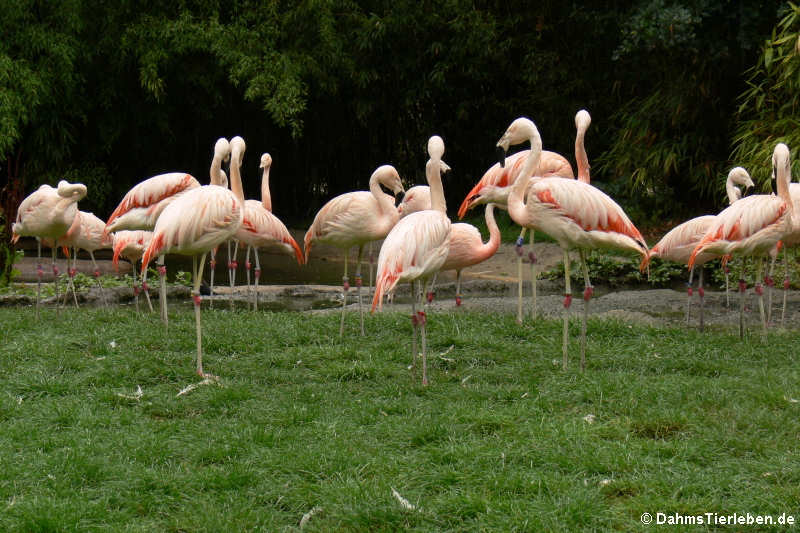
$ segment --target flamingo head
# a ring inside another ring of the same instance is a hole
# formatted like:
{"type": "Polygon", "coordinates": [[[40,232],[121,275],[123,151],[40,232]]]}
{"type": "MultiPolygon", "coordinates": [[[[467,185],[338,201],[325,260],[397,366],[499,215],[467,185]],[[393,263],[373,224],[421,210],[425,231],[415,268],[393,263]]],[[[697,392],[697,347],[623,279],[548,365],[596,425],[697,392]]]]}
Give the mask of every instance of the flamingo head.
{"type": "Polygon", "coordinates": [[[512,122],[496,144],[498,161],[501,167],[505,167],[505,156],[510,146],[520,144],[532,136],[532,131],[536,130],[536,127],[532,121],[525,117],[519,117],[512,122]]]}
{"type": "Polygon", "coordinates": [[[381,185],[385,187],[393,193],[395,197],[402,193],[404,194],[405,190],[398,172],[392,165],[382,165],[375,170],[370,178],[370,182],[376,181],[381,185]]]}
{"type": "Polygon", "coordinates": [[[271,167],[272,162],[272,158],[270,154],[268,153],[264,153],[261,157],[260,164],[260,168],[262,168],[267,169],[271,167]]]}
{"type": "Polygon", "coordinates": [[[439,135],[434,135],[429,138],[427,146],[427,150],[429,155],[431,159],[441,160],[445,150],[444,143],[443,139],[439,135]]]}
{"type": "Polygon", "coordinates": [[[58,184],[57,191],[58,195],[71,200],[77,202],[84,198],[87,193],[87,187],[82,183],[71,184],[64,180],[61,180],[58,184]]]}
{"type": "Polygon", "coordinates": [[[430,195],[430,187],[421,185],[410,188],[405,194],[398,208],[401,218],[402,218],[414,212],[429,209],[431,208],[430,195]]]}
{"type": "Polygon", "coordinates": [[[729,172],[728,179],[734,184],[745,188],[745,195],[747,195],[747,191],[751,190],[754,186],[754,183],[751,178],[748,172],[742,167],[735,167],[729,172]]]}
{"type": "Polygon", "coordinates": [[[579,131],[585,132],[588,128],[591,123],[591,117],[589,113],[585,109],[581,109],[576,113],[575,117],[575,121],[576,129],[579,131]]]}
{"type": "Polygon", "coordinates": [[[232,162],[234,161],[240,166],[241,166],[245,150],[246,150],[246,144],[244,140],[241,136],[236,136],[231,139],[229,143],[232,162]]]}
{"type": "Polygon", "coordinates": [[[220,138],[215,142],[214,153],[214,157],[219,159],[221,161],[227,162],[230,157],[231,149],[230,144],[228,140],[224,138],[220,138]]]}
{"type": "Polygon", "coordinates": [[[791,181],[790,154],[788,146],[783,143],[778,143],[774,149],[772,160],[772,169],[771,184],[773,188],[773,192],[777,192],[777,181],[783,177],[784,179],[788,178],[787,181],[791,181]]]}
{"type": "Polygon", "coordinates": [[[486,185],[477,193],[471,196],[467,201],[467,206],[466,210],[470,210],[479,205],[490,204],[496,204],[504,208],[508,203],[508,198],[511,188],[509,187],[500,187],[492,185],[486,185]]]}

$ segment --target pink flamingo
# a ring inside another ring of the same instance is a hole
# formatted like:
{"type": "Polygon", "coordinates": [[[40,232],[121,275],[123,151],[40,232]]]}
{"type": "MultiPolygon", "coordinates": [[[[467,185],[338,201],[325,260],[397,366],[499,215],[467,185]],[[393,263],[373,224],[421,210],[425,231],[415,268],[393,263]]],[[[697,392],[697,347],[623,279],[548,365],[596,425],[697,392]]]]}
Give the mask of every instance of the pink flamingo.
{"type": "MultiPolygon", "coordinates": [[[[449,254],[444,264],[439,271],[456,270],[457,274],[456,283],[456,306],[461,306],[462,298],[460,291],[461,273],[463,269],[483,262],[495,254],[500,244],[500,232],[494,217],[494,204],[489,204],[485,211],[485,218],[490,237],[488,241],[484,244],[479,230],[475,226],[465,223],[451,223],[449,254]]],[[[409,189],[406,193],[403,201],[398,208],[401,214],[401,219],[411,213],[425,209],[430,209],[430,186],[416,186],[409,189]]],[[[432,287],[427,299],[432,300],[433,291],[432,287]]]]}
{"type": "Polygon", "coordinates": [[[417,291],[415,285],[418,280],[424,289],[426,281],[436,274],[445,262],[449,252],[451,223],[446,214],[446,206],[441,179],[441,158],[444,152],[444,141],[438,136],[432,136],[428,142],[428,151],[430,158],[426,165],[426,176],[431,192],[432,209],[415,212],[401,219],[388,234],[379,253],[375,291],[371,310],[381,307],[383,295],[392,292],[398,283],[407,281],[411,283],[412,306],[412,366],[416,359],[416,339],[418,327],[421,334],[423,370],[422,375],[422,384],[427,386],[427,354],[425,328],[426,318],[424,311],[416,312],[417,291]]]}
{"type": "Polygon", "coordinates": [[[763,289],[760,282],[763,269],[763,259],[778,242],[791,232],[793,204],[789,190],[790,172],[790,155],[788,147],[782,143],[777,143],[773,153],[773,179],[776,179],[778,195],[751,195],[735,202],[717,215],[716,219],[693,251],[688,263],[690,269],[701,253],[708,253],[718,255],[743,255],[741,274],[739,282],[740,300],[739,333],[742,338],[744,334],[744,294],[746,287],[744,276],[745,257],[754,257],[757,261],[757,268],[755,290],[759,297],[759,304],[763,327],[767,329],[766,317],[764,312],[763,289]]]}
{"type": "MultiPolygon", "coordinates": [[[[645,271],[653,257],[658,257],[670,261],[687,264],[692,252],[713,223],[716,217],[712,215],[704,215],[682,223],[670,230],[656,245],[651,248],[640,264],[640,270],[645,271]]],[[[740,198],[742,193],[737,184],[749,188],[754,185],[747,171],[741,167],[736,167],[729,172],[726,184],[726,190],[731,204],[740,198]]],[[[690,270],[687,293],[686,321],[688,326],[690,313],[690,303],[693,292],[692,285],[694,266],[702,265],[718,256],[712,254],[704,253],[697,256],[694,265],[690,270]]],[[[701,332],[704,328],[704,301],[703,268],[701,268],[698,289],[700,303],[699,326],[701,332]]]]}
{"type": "Polygon", "coordinates": [[[512,122],[497,144],[504,154],[510,146],[528,141],[531,145],[531,154],[523,170],[511,189],[508,200],[508,207],[511,218],[519,225],[542,231],[555,239],[564,251],[565,289],[563,335],[563,366],[567,366],[568,332],[568,317],[571,301],[569,249],[578,249],[585,280],[583,320],[581,334],[581,370],[585,368],[585,349],[586,323],[589,301],[593,292],[585,259],[586,251],[596,248],[606,248],[628,250],[644,255],[648,249],[644,239],[619,205],[604,193],[591,185],[580,181],[555,178],[531,179],[532,169],[536,167],[541,149],[541,138],[535,124],[529,119],[521,117],[512,122]],[[527,203],[522,199],[527,191],[527,203]]]}
{"type": "MultiPolygon", "coordinates": [[[[117,271],[120,256],[126,259],[132,264],[133,287],[134,299],[137,312],[139,312],[139,293],[140,289],[136,282],[137,263],[142,257],[152,237],[152,231],[136,230],[124,230],[113,233],[113,252],[112,263],[117,271]]],[[[149,292],[144,292],[151,313],[153,309],[149,296],[149,292]]]]}
{"type": "MultiPolygon", "coordinates": [[[[93,274],[102,295],[103,289],[100,279],[100,272],[94,256],[95,250],[112,248],[113,242],[112,236],[105,232],[105,222],[91,212],[79,211],[76,216],[70,229],[58,242],[63,246],[69,261],[68,247],[73,249],[73,266],[67,270],[70,279],[74,278],[76,273],[75,262],[77,258],[77,249],[85,250],[89,253],[94,269],[93,274]]],[[[77,300],[73,286],[73,294],[77,307],[77,300]]]]}
{"type": "MultiPolygon", "coordinates": [[[[491,191],[484,191],[488,187],[506,188],[512,186],[520,174],[530,154],[530,150],[522,150],[509,157],[506,161],[506,166],[501,166],[497,163],[487,171],[479,182],[468,194],[460,206],[458,214],[461,220],[467,211],[474,206],[480,198],[483,203],[491,202],[504,207],[507,200],[507,193],[501,193],[501,202],[488,199],[495,194],[491,191]]],[[[575,154],[578,171],[577,180],[590,183],[590,168],[585,148],[585,135],[591,123],[591,117],[587,110],[581,109],[575,115],[576,134],[575,145],[575,154]]],[[[538,168],[533,168],[532,177],[561,177],[570,179],[575,178],[572,169],[564,157],[552,152],[543,151],[538,168]]],[[[522,267],[524,238],[527,228],[523,227],[516,243],[518,279],[517,323],[523,323],[523,308],[522,303],[523,281],[522,267]]],[[[531,317],[535,320],[537,313],[537,287],[538,277],[536,256],[533,250],[535,236],[532,232],[530,237],[528,259],[531,271],[531,317]]]]}
{"type": "Polygon", "coordinates": [[[34,192],[25,198],[19,205],[15,222],[12,227],[12,243],[16,243],[22,236],[31,236],[36,238],[38,254],[37,275],[36,317],[39,317],[41,282],[43,271],[41,263],[41,238],[49,238],[55,241],[52,250],[52,266],[55,282],[56,302],[58,302],[58,269],[56,265],[57,242],[70,228],[78,211],[77,203],[87,195],[87,187],[81,183],[71,184],[62,179],[56,188],[46,185],[42,185],[34,192]]]}
{"type": "Polygon", "coordinates": [[[165,208],[156,222],[152,238],[142,258],[142,273],[146,272],[147,266],[152,258],[169,253],[191,255],[193,259],[193,295],[197,336],[197,374],[204,376],[202,361],[201,316],[200,284],[206,255],[212,249],[233,236],[242,224],[244,209],[237,193],[241,190],[241,183],[231,175],[232,191],[216,185],[201,186],[188,191],[178,197],[165,208]],[[201,255],[198,267],[197,255],[201,255]]]}
{"type": "Polygon", "coordinates": [[[396,168],[390,165],[382,165],[375,170],[369,179],[369,191],[358,191],[342,194],[328,201],[317,214],[304,239],[305,259],[307,263],[313,243],[318,242],[328,244],[344,250],[345,256],[343,282],[343,301],[340,325],[340,337],[343,333],[345,312],[349,282],[347,273],[349,250],[354,246],[358,246],[357,270],[355,276],[357,290],[361,329],[364,336],[363,311],[361,299],[361,266],[364,244],[385,238],[398,221],[399,214],[392,196],[381,191],[381,184],[396,195],[405,191],[396,168]]]}
{"type": "MultiPolygon", "coordinates": [[[[259,256],[259,247],[275,247],[284,252],[293,253],[299,264],[303,265],[304,257],[302,251],[286,227],[276,216],[271,213],[271,197],[269,189],[269,171],[272,160],[271,156],[266,153],[261,156],[260,168],[264,168],[262,176],[262,201],[248,200],[244,201],[244,216],[242,225],[233,238],[248,245],[246,267],[249,276],[250,265],[249,260],[250,249],[254,247],[256,265],[255,276],[254,309],[257,309],[258,299],[258,285],[261,271],[259,256]]],[[[231,140],[232,147],[230,172],[233,180],[241,180],[240,168],[243,155],[246,147],[244,141],[240,136],[231,140]]]]}

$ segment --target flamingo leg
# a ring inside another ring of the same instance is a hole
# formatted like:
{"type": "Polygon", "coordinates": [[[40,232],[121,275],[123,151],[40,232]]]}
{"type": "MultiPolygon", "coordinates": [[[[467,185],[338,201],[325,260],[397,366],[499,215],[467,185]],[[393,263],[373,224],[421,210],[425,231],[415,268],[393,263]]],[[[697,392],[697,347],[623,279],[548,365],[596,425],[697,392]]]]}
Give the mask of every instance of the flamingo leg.
{"type": "Polygon", "coordinates": [[[461,270],[457,270],[456,287],[456,295],[455,299],[456,305],[457,307],[461,306],[462,301],[462,297],[460,289],[461,283],[461,270]]]}
{"type": "Polygon", "coordinates": [[[108,307],[108,303],[104,293],[104,289],[102,283],[100,279],[100,272],[94,256],[92,251],[90,249],[89,254],[92,261],[94,272],[93,270],[93,274],[97,282],[100,291],[101,299],[103,303],[104,307],[108,307]]]}
{"type": "Polygon", "coordinates": [[[238,267],[237,259],[238,251],[238,241],[234,240],[234,245],[233,254],[229,262],[229,277],[230,287],[231,291],[229,297],[230,307],[232,311],[234,308],[234,300],[233,298],[235,286],[236,271],[238,267]]]}
{"type": "Polygon", "coordinates": [[[785,319],[787,299],[788,290],[790,286],[789,268],[788,257],[788,247],[784,247],[784,271],[783,294],[783,301],[781,317],[781,327],[784,328],[785,326],[785,319]]]}
{"type": "Polygon", "coordinates": [[[531,315],[532,320],[536,320],[537,316],[537,284],[538,280],[537,261],[534,251],[534,241],[535,231],[531,230],[529,242],[530,246],[528,257],[530,262],[531,272],[531,286],[532,290],[531,315]]]}
{"type": "Polygon", "coordinates": [[[766,316],[764,302],[763,291],[763,287],[761,281],[763,270],[763,265],[764,263],[763,258],[760,257],[756,259],[757,263],[756,282],[756,292],[759,297],[759,306],[760,316],[762,323],[764,331],[766,332],[767,326],[766,316]]]}
{"type": "Polygon", "coordinates": [[[39,313],[40,302],[41,296],[41,282],[43,274],[43,271],[41,255],[41,239],[38,237],[36,237],[37,243],[37,282],[36,305],[36,317],[37,321],[40,318],[39,313]]]}
{"type": "MultiPolygon", "coordinates": [[[[214,296],[214,284],[216,264],[216,253],[218,248],[216,247],[210,251],[210,262],[209,266],[210,274],[210,290],[209,292],[210,296],[214,296]]],[[[213,298],[211,298],[209,302],[209,307],[213,309],[213,298]]]]}
{"type": "Polygon", "coordinates": [[[426,283],[423,282],[422,287],[421,293],[425,295],[426,299],[427,305],[431,304],[435,296],[435,292],[434,290],[438,272],[435,272],[433,276],[432,281],[426,292],[425,289],[426,283]]]}
{"type": "Polygon", "coordinates": [[[519,236],[516,242],[515,249],[518,257],[517,261],[518,283],[517,321],[518,324],[522,324],[523,320],[523,306],[522,302],[523,298],[523,287],[522,264],[522,247],[524,240],[524,238],[527,228],[523,227],[519,236]]]}
{"type": "Polygon", "coordinates": [[[373,277],[374,259],[373,243],[371,240],[368,245],[369,270],[369,288],[371,294],[374,287],[374,275],[373,277]]]}
{"type": "Polygon", "coordinates": [[[149,311],[150,312],[152,313],[154,311],[151,300],[149,296],[149,287],[147,284],[145,280],[143,280],[142,287],[142,292],[144,293],[146,301],[148,305],[149,311]]]}
{"type": "Polygon", "coordinates": [[[563,323],[562,353],[563,365],[563,369],[567,370],[568,350],[568,332],[569,310],[572,297],[571,292],[570,269],[570,262],[567,250],[564,250],[564,261],[565,285],[563,323]]]}
{"type": "Polygon", "coordinates": [[[586,334],[589,306],[593,293],[593,288],[590,281],[588,267],[586,260],[586,253],[582,248],[580,251],[580,256],[585,283],[585,287],[583,295],[584,304],[581,331],[581,372],[583,372],[585,368],[586,334]]]}
{"type": "Polygon", "coordinates": [[[417,329],[418,325],[416,307],[417,296],[415,282],[411,281],[412,309],[412,313],[411,317],[412,323],[412,355],[411,368],[413,369],[415,365],[417,353],[417,329]]]}
{"type": "Polygon", "coordinates": [[[746,258],[743,256],[740,270],[739,289],[739,335],[740,339],[743,339],[744,333],[744,318],[745,296],[746,287],[745,272],[746,258]]]}
{"type": "Polygon", "coordinates": [[[254,275],[254,286],[255,284],[254,293],[254,310],[258,310],[259,291],[258,291],[261,272],[260,266],[259,251],[257,247],[254,249],[254,253],[255,261],[256,265],[254,275]]]}
{"type": "Polygon", "coordinates": [[[197,256],[193,256],[193,270],[194,276],[193,299],[194,303],[197,335],[197,364],[196,368],[197,374],[203,377],[209,377],[203,372],[202,353],[201,313],[201,303],[202,299],[200,293],[200,283],[206,255],[204,252],[198,264],[197,256]]]}
{"type": "Polygon", "coordinates": [[[139,304],[139,289],[137,285],[136,270],[137,270],[136,265],[134,260],[132,275],[133,275],[133,289],[135,305],[137,313],[138,314],[140,313],[139,304]]]}
{"type": "MultiPolygon", "coordinates": [[[[426,333],[426,317],[424,312],[420,312],[419,316],[420,328],[421,341],[422,353],[422,385],[426,386],[429,384],[427,376],[427,356],[426,333]]],[[[423,286],[424,288],[424,281],[423,286]]]]}
{"type": "Polygon", "coordinates": [[[703,282],[704,270],[704,266],[700,264],[699,282],[698,291],[700,307],[699,310],[699,331],[702,332],[704,331],[704,289],[703,282]]]}
{"type": "Polygon", "coordinates": [[[725,277],[725,286],[726,304],[726,308],[730,309],[729,286],[729,275],[730,269],[726,264],[723,268],[724,273],[725,277]]]}
{"type": "MultiPolygon", "coordinates": [[[[160,255],[157,260],[157,268],[159,275],[159,300],[161,317],[166,329],[168,326],[167,292],[166,281],[166,276],[167,272],[164,263],[164,255],[160,255]]],[[[149,292],[145,286],[145,293],[149,303],[149,292]]]]}
{"type": "Polygon", "coordinates": [[[52,269],[54,277],[55,289],[55,298],[57,313],[60,308],[58,303],[60,298],[59,293],[59,272],[58,268],[56,264],[57,250],[57,240],[53,245],[51,252],[52,260],[52,269]]]}
{"type": "MultiPolygon", "coordinates": [[[[766,319],[767,323],[771,323],[772,307],[773,293],[772,289],[773,283],[773,274],[775,266],[777,259],[777,252],[774,257],[771,258],[770,264],[767,275],[764,279],[768,291],[767,296],[767,314],[766,319]]],[[[784,255],[785,253],[785,247],[784,249],[784,255]]]]}
{"type": "MultiPolygon", "coordinates": [[[[75,247],[73,247],[71,257],[67,256],[68,282],[68,292],[71,288],[74,303],[76,308],[80,308],[79,307],[77,299],[76,290],[74,283],[74,277],[76,273],[76,266],[77,252],[75,247]]],[[[66,306],[67,294],[69,293],[65,293],[65,299],[64,303],[66,306]]]]}
{"type": "Polygon", "coordinates": [[[357,268],[355,278],[357,289],[358,306],[359,310],[360,318],[360,325],[361,335],[364,336],[365,335],[364,328],[364,315],[362,303],[361,292],[362,284],[361,271],[361,267],[363,251],[364,245],[359,245],[357,264],[357,268]]]}
{"type": "Polygon", "coordinates": [[[345,315],[345,310],[347,303],[347,293],[349,289],[349,280],[347,274],[348,263],[349,249],[347,249],[345,255],[342,298],[343,300],[340,323],[340,338],[343,334],[345,315]]]}
{"type": "Polygon", "coordinates": [[[251,265],[250,261],[251,245],[248,244],[246,252],[245,271],[246,269],[246,278],[248,293],[250,295],[252,295],[251,276],[250,277],[251,265]]]}
{"type": "Polygon", "coordinates": [[[687,283],[687,293],[686,314],[686,318],[685,320],[687,328],[690,322],[690,316],[691,298],[693,294],[693,290],[692,285],[693,281],[694,265],[690,270],[689,279],[687,283]]]}

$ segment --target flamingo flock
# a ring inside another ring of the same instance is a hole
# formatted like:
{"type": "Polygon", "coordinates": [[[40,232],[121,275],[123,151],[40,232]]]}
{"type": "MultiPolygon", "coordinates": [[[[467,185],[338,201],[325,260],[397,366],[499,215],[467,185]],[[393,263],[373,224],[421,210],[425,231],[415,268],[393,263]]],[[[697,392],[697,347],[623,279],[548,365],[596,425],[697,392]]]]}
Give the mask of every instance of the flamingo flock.
{"type": "MultiPolygon", "coordinates": [[[[269,248],[294,257],[299,265],[306,263],[315,244],[327,244],[343,250],[342,302],[339,335],[344,336],[350,281],[348,270],[351,248],[358,247],[354,279],[361,335],[366,335],[361,270],[365,246],[381,241],[371,312],[381,310],[385,301],[403,281],[411,284],[412,368],[421,354],[423,386],[429,384],[427,363],[426,302],[431,303],[438,272],[456,270],[456,307],[462,306],[461,271],[493,257],[500,245],[500,232],[494,217],[496,208],[505,209],[522,231],[517,241],[519,292],[517,319],[522,323],[522,246],[525,233],[530,230],[532,303],[531,317],[536,320],[536,258],[532,248],[535,230],[550,236],[562,248],[564,269],[562,367],[568,368],[570,311],[572,300],[570,252],[577,252],[584,281],[580,344],[580,370],[586,369],[587,317],[593,293],[586,256],[593,250],[619,250],[640,256],[640,269],[647,270],[653,257],[688,265],[689,275],[686,317],[689,321],[694,269],[699,267],[699,330],[704,328],[703,264],[721,257],[727,278],[729,260],[740,260],[739,297],[739,334],[744,335],[745,261],[757,261],[755,288],[764,330],[768,324],[761,281],[765,259],[771,255],[773,267],[779,248],[787,249],[800,243],[800,217],[793,215],[800,198],[800,185],[791,185],[790,150],[782,143],[775,145],[772,163],[777,195],[742,195],[755,185],[742,167],[731,169],[726,186],[730,205],[717,215],[703,215],[675,226],[651,249],[623,209],[608,195],[590,183],[589,162],[583,142],[592,117],[584,109],[575,114],[577,179],[567,158],[543,149],[540,131],[530,118],[517,117],[495,143],[499,159],[468,193],[458,210],[459,218],[482,204],[489,237],[485,242],[479,230],[470,224],[451,222],[445,200],[442,178],[452,179],[453,172],[444,160],[445,142],[435,134],[427,142],[426,184],[405,189],[399,170],[388,164],[379,165],[369,178],[368,190],[349,192],[332,198],[318,211],[300,246],[273,212],[269,183],[272,155],[263,152],[260,159],[261,199],[245,199],[242,172],[246,144],[242,137],[215,141],[208,185],[202,185],[188,172],[171,172],[151,177],[131,188],[105,222],[76,206],[87,194],[86,186],[61,181],[56,188],[45,184],[21,202],[12,231],[13,243],[22,237],[35,237],[38,249],[36,315],[40,317],[42,243],[51,247],[58,303],[57,247],[63,247],[73,266],[68,263],[68,284],[78,305],[72,280],[77,249],[88,251],[101,294],[103,289],[94,251],[113,247],[113,265],[122,257],[134,264],[133,289],[137,312],[139,307],[138,295],[143,291],[152,312],[146,277],[149,264],[157,259],[160,282],[160,311],[163,322],[168,325],[165,257],[170,254],[192,256],[192,298],[195,314],[197,375],[210,379],[203,366],[201,285],[206,256],[211,255],[210,274],[212,294],[216,251],[223,242],[247,245],[245,268],[252,310],[257,310],[261,268],[258,249],[269,248]],[[511,145],[529,144],[529,148],[506,157],[511,145]],[[255,251],[254,284],[251,288],[250,251],[255,251]],[[228,160],[230,180],[221,167],[228,160]],[[136,270],[141,272],[141,286],[137,285],[136,270]]],[[[236,251],[228,260],[231,288],[236,283],[236,251]]],[[[765,280],[770,285],[772,266],[765,280]]]]}

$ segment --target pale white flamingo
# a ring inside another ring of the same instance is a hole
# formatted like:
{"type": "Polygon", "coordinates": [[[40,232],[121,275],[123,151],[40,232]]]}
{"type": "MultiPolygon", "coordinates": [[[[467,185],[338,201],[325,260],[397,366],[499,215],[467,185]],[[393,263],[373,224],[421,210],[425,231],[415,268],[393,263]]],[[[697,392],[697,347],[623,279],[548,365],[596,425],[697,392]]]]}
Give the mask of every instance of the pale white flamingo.
{"type": "MultiPolygon", "coordinates": [[[[448,257],[439,271],[456,270],[457,274],[456,283],[456,306],[460,306],[462,302],[460,290],[461,278],[461,273],[463,269],[480,263],[490,258],[499,248],[501,236],[494,217],[494,204],[489,204],[485,211],[485,218],[489,234],[489,239],[485,244],[479,231],[475,226],[465,223],[451,223],[450,238],[450,247],[448,257]]],[[[414,186],[407,191],[402,202],[398,208],[401,214],[401,219],[411,213],[425,209],[430,209],[430,186],[414,186]]],[[[428,293],[428,300],[431,301],[433,288],[428,293]]]]}
{"type": "MultiPolygon", "coordinates": [[[[140,288],[137,284],[137,263],[142,257],[152,237],[152,232],[143,230],[124,230],[113,233],[113,250],[112,263],[116,271],[118,267],[119,258],[122,257],[128,260],[132,266],[133,287],[134,299],[137,312],[139,311],[139,296],[140,288]]],[[[154,311],[149,297],[149,293],[145,285],[144,292],[150,311],[154,311]]]]}
{"type": "Polygon", "coordinates": [[[688,263],[690,269],[700,254],[705,253],[720,255],[742,256],[742,271],[739,283],[740,300],[739,332],[741,338],[744,333],[744,294],[746,287],[744,276],[745,257],[754,257],[757,261],[757,269],[755,289],[759,297],[759,304],[764,331],[768,328],[764,312],[763,289],[760,282],[763,269],[763,259],[778,242],[791,232],[793,204],[789,190],[790,172],[790,155],[788,147],[783,142],[775,146],[772,159],[773,169],[773,177],[777,182],[778,195],[753,195],[740,199],[718,214],[714,222],[693,251],[688,263]]]}
{"type": "MultiPolygon", "coordinates": [[[[244,208],[235,192],[216,185],[207,185],[185,192],[164,209],[156,222],[152,238],[142,258],[142,273],[146,272],[148,263],[155,257],[169,253],[193,256],[193,291],[197,336],[197,374],[204,376],[202,361],[201,312],[200,286],[206,254],[213,248],[233,236],[242,224],[244,208]],[[201,256],[198,265],[197,255],[201,256]]],[[[231,176],[232,187],[234,191],[241,188],[241,183],[237,183],[235,177],[231,176]]]]}
{"type": "Polygon", "coordinates": [[[430,158],[426,165],[426,176],[430,187],[432,209],[415,212],[405,217],[394,226],[384,241],[379,254],[375,290],[372,306],[372,311],[382,306],[382,295],[392,292],[399,282],[410,282],[412,301],[412,366],[416,359],[417,352],[416,343],[417,329],[420,328],[422,348],[422,383],[427,386],[427,353],[425,329],[426,317],[423,311],[416,312],[417,291],[415,285],[417,281],[422,282],[423,292],[425,284],[442,266],[446,260],[449,252],[451,222],[446,214],[446,206],[441,179],[441,159],[444,152],[444,141],[438,136],[432,136],[428,142],[428,151],[430,158]]]}
{"type": "MultiPolygon", "coordinates": [[[[530,150],[522,150],[505,159],[505,166],[501,166],[497,163],[489,169],[465,198],[460,207],[458,213],[460,220],[464,216],[467,210],[474,206],[479,199],[484,203],[495,203],[499,206],[505,208],[506,201],[495,202],[489,199],[498,190],[486,191],[486,187],[506,188],[512,186],[521,172],[530,154],[530,150]]],[[[575,144],[575,155],[578,171],[577,180],[590,183],[590,168],[585,147],[585,135],[591,123],[591,116],[584,108],[575,114],[576,135],[575,144]]],[[[531,171],[533,177],[561,177],[571,179],[575,177],[569,164],[564,157],[552,152],[542,151],[539,165],[531,171]]],[[[518,281],[517,323],[523,323],[523,276],[522,271],[524,238],[527,228],[523,227],[516,242],[518,281]]],[[[532,232],[530,236],[528,257],[531,273],[531,317],[535,320],[537,313],[537,286],[538,280],[537,259],[533,249],[535,236],[532,232]]],[[[500,191],[503,200],[507,200],[507,194],[500,191]]]]}
{"type": "MultiPolygon", "coordinates": [[[[75,217],[72,225],[66,234],[58,241],[65,249],[65,254],[69,257],[66,249],[73,248],[73,267],[68,267],[68,274],[71,280],[76,274],[75,262],[77,258],[77,250],[84,250],[89,253],[94,270],[93,274],[103,297],[103,289],[100,279],[100,271],[94,256],[96,250],[112,248],[113,237],[105,232],[105,222],[91,212],[79,211],[75,217]]],[[[76,299],[75,293],[73,284],[73,295],[76,299]]]]}
{"type": "MultiPolygon", "coordinates": [[[[276,216],[271,213],[271,196],[269,190],[269,171],[272,160],[271,156],[266,153],[261,156],[262,180],[262,201],[252,200],[244,200],[244,216],[242,225],[233,238],[247,245],[246,268],[249,276],[249,259],[250,249],[254,247],[256,265],[255,276],[254,309],[257,309],[258,297],[258,285],[260,273],[259,247],[273,247],[290,254],[294,254],[299,264],[303,265],[304,257],[299,246],[286,227],[276,216]]],[[[231,141],[232,150],[230,170],[233,180],[241,180],[240,168],[245,146],[244,141],[239,136],[231,141]]]]}
{"type": "Polygon", "coordinates": [[[555,239],[564,251],[565,287],[563,338],[563,364],[566,369],[568,341],[568,311],[571,301],[569,249],[578,249],[585,280],[583,321],[581,335],[581,368],[585,368],[585,335],[588,306],[593,290],[589,278],[585,255],[589,249],[606,248],[632,251],[644,255],[648,249],[642,236],[619,205],[604,193],[591,185],[580,181],[551,178],[532,180],[531,173],[537,164],[538,155],[541,150],[541,138],[535,125],[529,118],[521,117],[512,122],[497,144],[504,154],[511,145],[529,141],[531,145],[531,156],[511,189],[508,200],[508,208],[511,219],[521,226],[539,230],[555,239]],[[527,203],[523,200],[527,191],[527,203]]]}
{"type": "Polygon", "coordinates": [[[56,188],[46,185],[42,185],[34,192],[25,198],[19,205],[15,222],[12,227],[12,243],[16,243],[20,237],[31,236],[36,238],[38,254],[37,275],[36,317],[39,317],[41,282],[43,271],[41,263],[41,239],[49,238],[55,241],[52,251],[52,266],[55,282],[56,303],[58,300],[58,269],[56,265],[56,260],[58,239],[62,237],[70,228],[78,211],[77,203],[87,195],[87,187],[81,183],[71,184],[62,179],[56,188]]]}
{"type": "Polygon", "coordinates": [[[361,295],[361,264],[364,244],[385,238],[398,221],[399,215],[394,198],[382,191],[381,184],[396,195],[405,191],[396,168],[390,165],[382,165],[375,170],[369,179],[369,191],[358,191],[342,194],[330,200],[321,208],[305,235],[304,241],[305,259],[307,263],[312,246],[316,242],[328,244],[344,250],[345,256],[343,282],[343,301],[340,325],[340,337],[343,333],[345,312],[349,282],[347,270],[349,251],[353,246],[358,246],[357,270],[355,276],[358,294],[361,334],[364,335],[361,295]]]}

